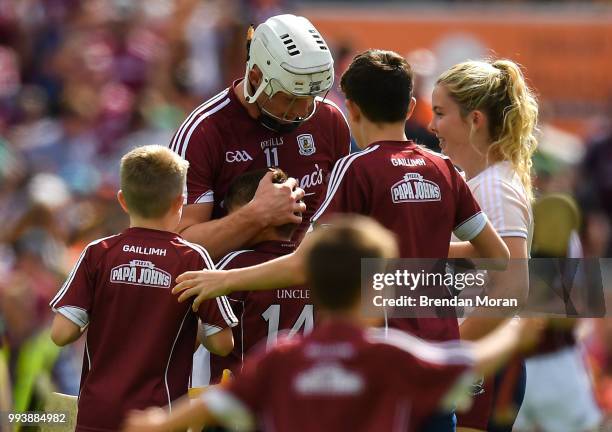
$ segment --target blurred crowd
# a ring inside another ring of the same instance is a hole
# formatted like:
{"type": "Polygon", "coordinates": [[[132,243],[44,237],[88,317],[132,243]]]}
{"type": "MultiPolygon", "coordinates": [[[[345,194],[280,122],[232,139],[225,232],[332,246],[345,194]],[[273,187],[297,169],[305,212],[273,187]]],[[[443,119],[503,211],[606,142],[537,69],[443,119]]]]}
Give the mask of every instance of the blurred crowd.
{"type": "MultiPolygon", "coordinates": [[[[167,144],[177,126],[195,106],[221,90],[244,73],[245,33],[249,23],[258,23],[275,14],[291,11],[293,5],[281,0],[91,0],[0,0],[0,230],[0,342],[13,387],[13,404],[16,411],[40,408],[40,396],[51,389],[70,394],[78,394],[82,344],[60,351],[51,342],[46,332],[51,314],[47,303],[59,288],[84,246],[92,240],[123,230],[128,223],[115,198],[118,181],[118,160],[127,149],[144,144],[167,144]]],[[[612,249],[610,225],[612,216],[612,105],[608,113],[601,113],[587,136],[575,136],[549,125],[545,113],[542,117],[540,150],[534,159],[539,193],[564,193],[573,196],[581,209],[580,240],[584,256],[610,256],[612,249]]],[[[425,84],[431,77],[432,54],[423,49],[412,53],[417,79],[422,81],[417,90],[419,109],[407,126],[408,134],[419,142],[436,148],[436,139],[428,132],[430,92],[425,84]]],[[[606,323],[591,323],[592,356],[602,377],[609,373],[612,343],[601,343],[612,334],[606,323]]],[[[354,54],[350,44],[328,40],[336,60],[336,71],[339,76],[354,54]]],[[[328,95],[342,105],[342,97],[337,90],[328,95]]],[[[612,393],[604,403],[612,409],[612,393]]]]}

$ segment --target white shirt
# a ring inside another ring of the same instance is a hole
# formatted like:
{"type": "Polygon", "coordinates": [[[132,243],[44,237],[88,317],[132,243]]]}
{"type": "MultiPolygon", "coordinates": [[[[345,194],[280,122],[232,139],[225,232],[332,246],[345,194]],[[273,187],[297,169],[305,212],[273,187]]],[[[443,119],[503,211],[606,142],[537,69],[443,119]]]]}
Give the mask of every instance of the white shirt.
{"type": "MultiPolygon", "coordinates": [[[[526,191],[519,177],[509,161],[503,161],[492,165],[467,181],[468,186],[482,210],[487,216],[494,228],[501,237],[520,237],[525,238],[530,250],[533,233],[533,217],[526,191]]],[[[454,236],[452,241],[459,241],[454,236]]]]}

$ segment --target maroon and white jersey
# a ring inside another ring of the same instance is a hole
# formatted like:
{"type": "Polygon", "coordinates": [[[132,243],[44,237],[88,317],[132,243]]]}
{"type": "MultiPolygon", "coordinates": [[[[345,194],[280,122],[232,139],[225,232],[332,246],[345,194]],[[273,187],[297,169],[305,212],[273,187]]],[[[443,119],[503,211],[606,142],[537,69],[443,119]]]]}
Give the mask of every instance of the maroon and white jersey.
{"type": "MultiPolygon", "coordinates": [[[[314,325],[314,307],[310,298],[310,290],[305,286],[294,286],[287,288],[276,290],[250,292],[246,291],[232,293],[228,297],[234,313],[239,319],[239,324],[232,329],[234,336],[234,350],[230,355],[223,357],[210,354],[210,382],[214,384],[219,382],[224,369],[229,369],[235,374],[240,371],[245,357],[260,341],[270,347],[276,344],[279,331],[289,337],[296,335],[311,332],[314,325]]],[[[232,252],[217,263],[217,269],[229,269],[246,267],[260,264],[295,251],[295,244],[291,242],[279,241],[266,241],[253,246],[253,250],[247,250],[232,252]]]]}
{"type": "MultiPolygon", "coordinates": [[[[324,222],[332,213],[355,213],[372,217],[395,234],[399,243],[401,258],[444,258],[448,256],[450,238],[453,233],[462,240],[470,240],[482,231],[487,221],[464,180],[447,157],[423,148],[410,141],[404,142],[385,141],[372,144],[362,151],[343,158],[334,166],[326,198],[312,219],[312,223],[324,222]]],[[[408,331],[428,340],[456,340],[459,336],[456,318],[425,318],[421,319],[389,319],[389,325],[408,331]]]]}
{"type": "Polygon", "coordinates": [[[339,109],[329,100],[317,100],[317,108],[312,118],[302,124],[292,133],[281,135],[266,128],[249,116],[246,109],[240,102],[233,91],[238,82],[198,107],[190,114],[177,131],[169,147],[190,163],[187,179],[187,204],[214,202],[212,218],[216,219],[227,215],[222,202],[233,179],[245,172],[266,167],[278,167],[297,180],[306,193],[304,200],[307,207],[303,223],[294,236],[294,241],[302,238],[312,215],[324,198],[329,175],[336,161],[350,152],[350,134],[347,123],[339,109]]]}
{"type": "Polygon", "coordinates": [[[210,411],[225,424],[244,428],[256,416],[261,430],[282,432],[321,431],[417,431],[423,419],[454,398],[458,384],[463,388],[468,380],[468,371],[474,362],[471,349],[456,342],[431,344],[397,330],[364,329],[336,320],[321,323],[306,337],[280,341],[271,351],[250,357],[246,360],[242,373],[224,390],[213,390],[202,396],[207,402],[210,411]]]}
{"type": "Polygon", "coordinates": [[[94,241],[86,247],[65,283],[50,304],[54,311],[63,315],[81,327],[88,327],[81,380],[76,431],[113,431],[118,429],[125,414],[131,409],[143,409],[151,405],[164,406],[186,393],[191,369],[199,317],[203,321],[208,336],[238,323],[226,297],[221,297],[202,304],[197,314],[192,313],[190,302],[180,304],[171,292],[177,276],[186,271],[215,268],[211,259],[203,247],[187,242],[175,233],[142,228],[129,228],[120,234],[94,241]]]}

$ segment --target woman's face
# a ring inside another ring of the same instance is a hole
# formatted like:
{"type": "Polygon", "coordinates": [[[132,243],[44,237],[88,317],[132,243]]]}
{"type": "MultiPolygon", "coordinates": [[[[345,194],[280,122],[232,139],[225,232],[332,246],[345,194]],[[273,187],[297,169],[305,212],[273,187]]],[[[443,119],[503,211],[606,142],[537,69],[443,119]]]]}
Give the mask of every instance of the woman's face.
{"type": "Polygon", "coordinates": [[[459,106],[449,95],[444,85],[436,85],[432,94],[432,104],[433,116],[428,128],[437,136],[442,152],[450,158],[453,162],[461,167],[461,161],[470,156],[468,153],[472,147],[469,144],[470,127],[467,121],[461,117],[459,106]]]}

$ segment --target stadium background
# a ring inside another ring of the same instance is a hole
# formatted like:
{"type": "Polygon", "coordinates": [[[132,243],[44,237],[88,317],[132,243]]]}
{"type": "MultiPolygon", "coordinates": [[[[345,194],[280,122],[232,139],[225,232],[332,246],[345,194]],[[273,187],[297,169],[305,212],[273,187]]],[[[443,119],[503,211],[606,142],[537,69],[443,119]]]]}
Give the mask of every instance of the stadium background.
{"type": "MultiPolygon", "coordinates": [[[[419,109],[407,129],[420,141],[435,147],[435,139],[426,132],[431,86],[438,73],[459,61],[487,56],[506,56],[522,64],[527,77],[539,96],[541,106],[540,149],[535,158],[538,194],[562,192],[575,198],[581,210],[580,234],[585,256],[611,256],[612,189],[612,1],[519,1],[341,2],[262,0],[149,0],[145,2],[126,0],[0,0],[0,332],[13,386],[11,392],[16,410],[37,409],[50,389],[70,394],[78,393],[82,344],[58,351],[46,335],[51,316],[47,305],[85,244],[94,239],[122,230],[128,223],[115,200],[119,156],[133,146],[152,143],[167,144],[182,118],[195,106],[244,73],[245,33],[249,23],[259,23],[274,14],[292,12],[309,16],[332,48],[339,76],[356,51],[371,47],[392,49],[408,57],[416,72],[419,109]]],[[[585,321],[582,326],[601,403],[610,414],[612,394],[604,373],[611,368],[612,333],[608,321],[585,321]]],[[[337,89],[328,95],[342,105],[342,97],[337,89]]],[[[6,381],[0,383],[6,393],[6,381]]]]}

